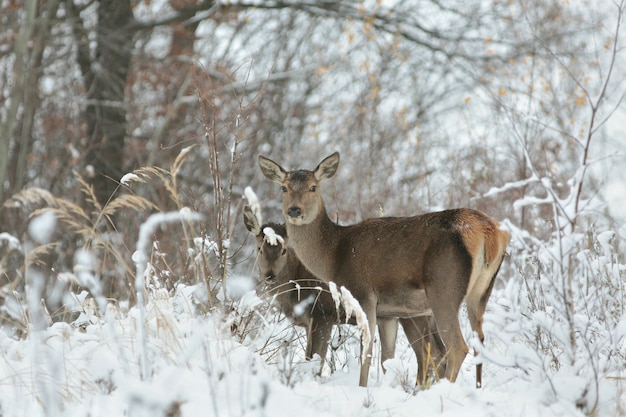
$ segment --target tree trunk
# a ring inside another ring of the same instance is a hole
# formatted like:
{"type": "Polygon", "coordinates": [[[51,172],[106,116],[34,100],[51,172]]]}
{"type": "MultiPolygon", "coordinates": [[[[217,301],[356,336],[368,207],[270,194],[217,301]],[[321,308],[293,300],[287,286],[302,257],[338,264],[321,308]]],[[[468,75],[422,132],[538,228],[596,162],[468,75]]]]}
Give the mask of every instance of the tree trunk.
{"type": "Polygon", "coordinates": [[[131,61],[133,41],[130,26],[133,20],[133,14],[129,0],[99,0],[95,61],[90,65],[82,65],[87,95],[86,119],[89,144],[85,162],[89,182],[93,187],[98,203],[104,204],[114,195],[119,180],[123,174],[125,135],[126,137],[126,113],[125,92],[126,81],[131,61]]]}
{"type": "Polygon", "coordinates": [[[9,189],[9,195],[19,192],[27,182],[28,176],[27,168],[28,164],[28,157],[32,150],[34,143],[33,133],[37,112],[40,108],[41,100],[38,87],[40,79],[44,72],[42,64],[44,51],[51,32],[51,28],[56,18],[60,0],[49,0],[42,3],[37,11],[34,31],[31,37],[31,48],[28,68],[24,73],[26,89],[24,88],[21,119],[14,135],[15,146],[9,166],[9,180],[11,185],[9,189]]]}
{"type": "Polygon", "coordinates": [[[11,93],[11,103],[4,123],[0,124],[0,205],[6,198],[4,185],[7,178],[9,163],[10,144],[14,142],[16,123],[20,107],[22,106],[26,96],[26,90],[32,86],[26,85],[26,71],[28,67],[29,54],[28,47],[35,24],[35,20],[37,12],[37,0],[26,0],[25,5],[26,17],[23,25],[20,30],[14,49],[15,53],[15,58],[13,70],[14,80],[13,89],[11,93]]]}

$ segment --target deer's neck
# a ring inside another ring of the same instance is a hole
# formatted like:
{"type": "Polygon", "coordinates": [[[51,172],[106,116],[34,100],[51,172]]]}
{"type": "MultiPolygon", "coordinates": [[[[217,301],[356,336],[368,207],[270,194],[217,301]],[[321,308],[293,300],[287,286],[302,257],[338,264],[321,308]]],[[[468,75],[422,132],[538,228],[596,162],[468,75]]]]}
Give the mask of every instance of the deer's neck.
{"type": "Polygon", "coordinates": [[[287,254],[287,262],[285,268],[283,268],[284,282],[288,282],[290,280],[296,280],[302,278],[298,276],[298,270],[300,266],[301,262],[297,256],[293,248],[289,246],[287,254]]]}
{"type": "Polygon", "coordinates": [[[335,267],[336,248],[340,237],[340,226],[333,223],[327,215],[325,209],[322,209],[316,218],[311,223],[303,225],[294,225],[287,222],[287,230],[291,244],[301,262],[310,271],[319,279],[326,282],[332,281],[335,267]]]}

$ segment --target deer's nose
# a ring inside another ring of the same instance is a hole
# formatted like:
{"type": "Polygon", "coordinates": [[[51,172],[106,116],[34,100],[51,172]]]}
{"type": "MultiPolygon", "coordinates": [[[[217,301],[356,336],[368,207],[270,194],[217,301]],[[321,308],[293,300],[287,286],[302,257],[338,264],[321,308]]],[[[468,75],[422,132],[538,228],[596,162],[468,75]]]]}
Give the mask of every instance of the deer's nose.
{"type": "Polygon", "coordinates": [[[266,274],[265,278],[265,282],[269,284],[271,284],[275,282],[276,280],[276,275],[272,272],[270,272],[266,274]]]}
{"type": "Polygon", "coordinates": [[[293,206],[295,207],[290,207],[287,212],[288,216],[292,218],[296,218],[301,216],[301,211],[302,213],[301,208],[293,206]]]}

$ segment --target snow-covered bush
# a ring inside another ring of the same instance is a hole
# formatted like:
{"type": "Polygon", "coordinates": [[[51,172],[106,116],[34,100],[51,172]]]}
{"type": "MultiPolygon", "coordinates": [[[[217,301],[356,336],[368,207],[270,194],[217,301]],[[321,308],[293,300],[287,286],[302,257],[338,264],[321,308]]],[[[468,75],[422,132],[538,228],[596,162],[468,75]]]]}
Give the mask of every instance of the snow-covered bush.
{"type": "Polygon", "coordinates": [[[610,415],[626,405],[617,401],[624,389],[618,381],[623,380],[626,355],[625,325],[626,321],[626,265],[615,250],[616,233],[611,231],[596,233],[592,230],[585,234],[574,234],[545,243],[524,238],[525,233],[514,233],[508,260],[515,269],[515,273],[506,283],[503,289],[495,291],[491,301],[486,333],[491,335],[491,342],[498,348],[483,350],[484,358],[500,367],[518,369],[520,378],[542,387],[543,401],[549,404],[565,398],[587,415],[610,415]],[[566,247],[565,256],[556,256],[566,247]]]}

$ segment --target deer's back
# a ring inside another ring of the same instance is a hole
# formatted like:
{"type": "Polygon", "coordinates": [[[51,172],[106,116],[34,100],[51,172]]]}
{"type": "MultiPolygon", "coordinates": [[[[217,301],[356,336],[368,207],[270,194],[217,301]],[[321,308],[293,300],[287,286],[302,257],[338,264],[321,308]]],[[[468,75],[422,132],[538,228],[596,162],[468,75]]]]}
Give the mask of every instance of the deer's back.
{"type": "Polygon", "coordinates": [[[478,211],[466,209],[455,209],[409,217],[393,217],[369,219],[355,225],[343,228],[336,250],[336,265],[333,275],[338,279],[344,280],[347,286],[356,288],[369,287],[384,295],[387,290],[397,293],[399,288],[403,288],[408,292],[418,289],[423,289],[434,268],[445,269],[452,266],[466,270],[468,280],[471,269],[472,259],[464,238],[465,231],[477,227],[477,220],[489,222],[489,218],[478,211]]]}

